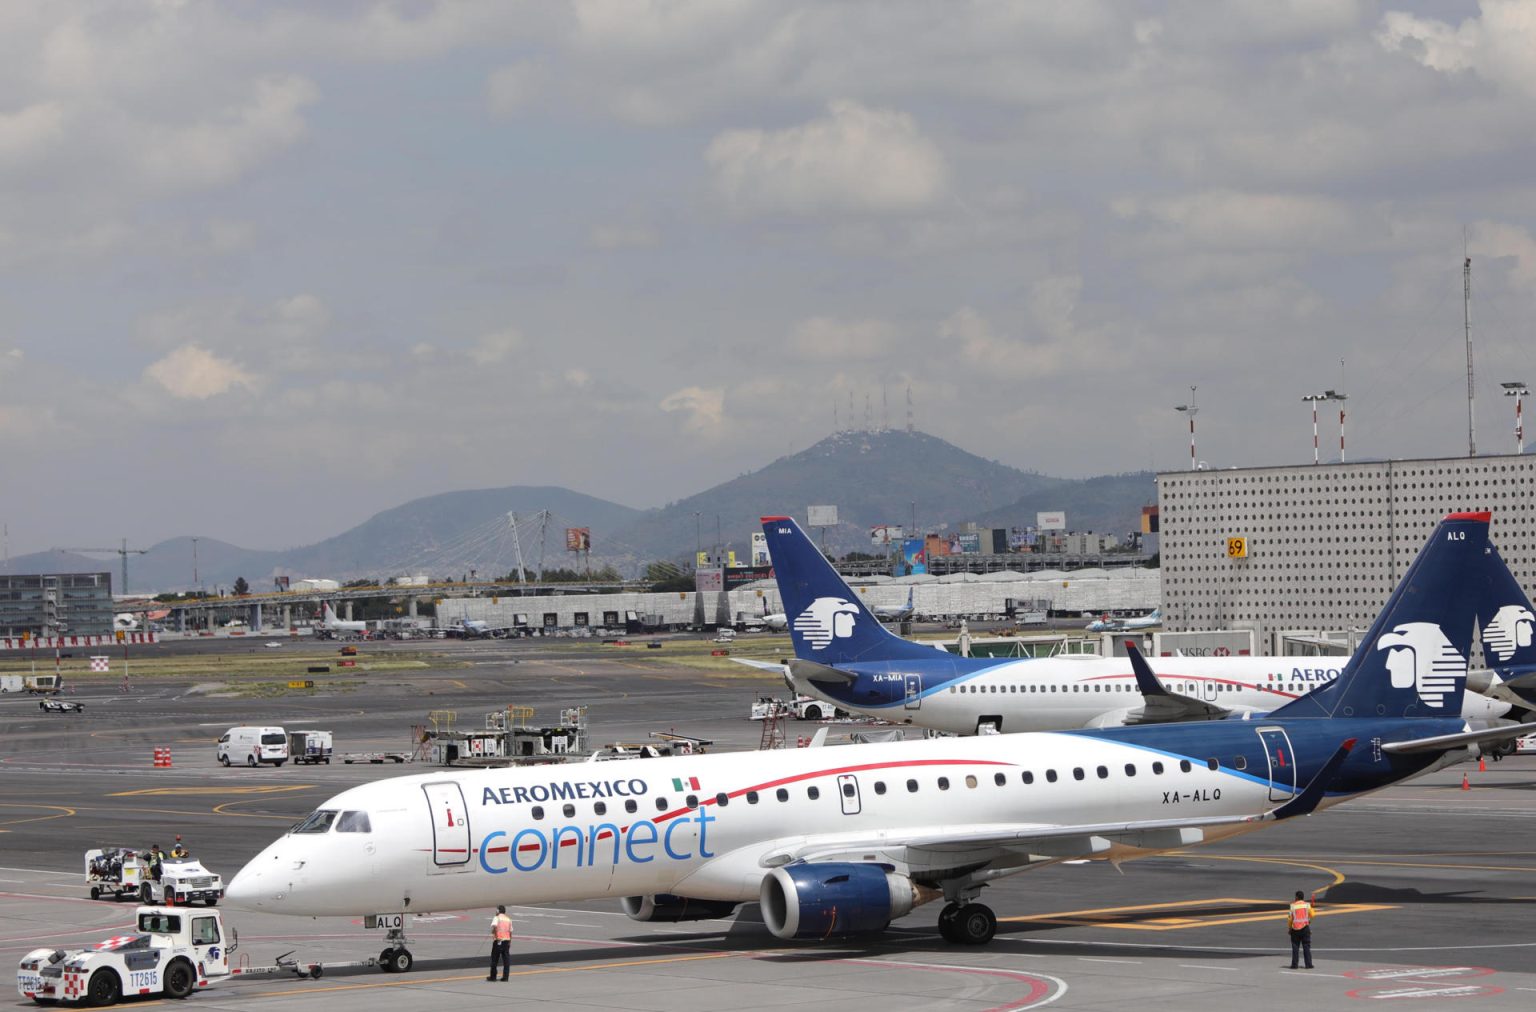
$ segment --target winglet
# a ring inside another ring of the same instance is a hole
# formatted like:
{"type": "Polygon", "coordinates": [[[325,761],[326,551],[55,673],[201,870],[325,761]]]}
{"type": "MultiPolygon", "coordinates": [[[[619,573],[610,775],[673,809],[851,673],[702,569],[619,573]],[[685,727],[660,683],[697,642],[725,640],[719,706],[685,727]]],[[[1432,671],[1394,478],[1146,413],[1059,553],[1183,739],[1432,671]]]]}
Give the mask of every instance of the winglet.
{"type": "Polygon", "coordinates": [[[1270,812],[1267,817],[1278,821],[1296,816],[1309,815],[1316,809],[1334,780],[1340,768],[1357,742],[1354,737],[1343,742],[1299,795],[1270,812]]]}
{"type": "Polygon", "coordinates": [[[1150,666],[1132,640],[1126,640],[1125,645],[1134,676],[1139,690],[1145,697],[1168,696],[1168,692],[1158,679],[1150,666]]]}

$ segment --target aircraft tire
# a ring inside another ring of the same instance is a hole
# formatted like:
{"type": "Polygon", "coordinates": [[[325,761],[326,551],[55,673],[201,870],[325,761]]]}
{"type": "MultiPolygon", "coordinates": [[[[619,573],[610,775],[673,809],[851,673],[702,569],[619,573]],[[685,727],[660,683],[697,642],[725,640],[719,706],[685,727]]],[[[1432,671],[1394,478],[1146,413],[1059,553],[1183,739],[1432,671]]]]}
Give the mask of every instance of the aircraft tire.
{"type": "Polygon", "coordinates": [[[996,932],[996,917],[988,906],[977,903],[969,903],[962,906],[957,913],[954,920],[954,930],[959,941],[964,944],[973,945],[984,945],[991,941],[996,932]]]}
{"type": "Polygon", "coordinates": [[[393,956],[394,950],[390,948],[383,949],[378,957],[378,961],[381,971],[387,973],[393,972],[393,956]]]}
{"type": "Polygon", "coordinates": [[[90,889],[90,898],[93,900],[97,900],[100,898],[101,892],[99,888],[93,885],[90,889]]]}
{"type": "Polygon", "coordinates": [[[939,915],[937,926],[942,938],[951,943],[960,944],[961,940],[957,934],[955,924],[960,905],[955,903],[947,903],[939,915]]]}
{"type": "Polygon", "coordinates": [[[401,973],[408,972],[413,968],[414,958],[408,949],[402,947],[392,950],[392,972],[401,973]]]}

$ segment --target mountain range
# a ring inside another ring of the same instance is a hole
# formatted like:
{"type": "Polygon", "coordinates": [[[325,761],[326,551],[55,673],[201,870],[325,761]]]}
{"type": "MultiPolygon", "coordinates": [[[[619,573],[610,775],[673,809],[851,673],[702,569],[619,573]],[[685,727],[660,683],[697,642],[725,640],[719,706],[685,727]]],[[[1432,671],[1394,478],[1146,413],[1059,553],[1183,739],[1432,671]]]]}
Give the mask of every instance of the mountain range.
{"type": "MultiPolygon", "coordinates": [[[[254,590],[268,589],[277,575],[344,579],[422,575],[439,578],[502,576],[515,569],[520,556],[526,569],[612,564],[627,575],[651,560],[687,562],[696,550],[729,549],[745,560],[760,514],[789,513],[804,519],[808,505],[836,505],[839,523],[823,532],[827,548],[839,552],[869,547],[869,527],[884,524],[949,530],[969,520],[983,527],[1033,526],[1038,511],[1063,510],[1071,529],[1122,534],[1137,527],[1141,507],[1156,501],[1155,479],[1151,471],[1073,480],[1047,476],[986,460],[925,432],[843,431],[754,471],[655,509],[642,510],[554,486],[517,486],[438,493],[380,512],[362,524],[311,545],[285,550],[250,550],[210,537],[177,536],[129,558],[129,587],[135,592],[227,587],[243,575],[254,590]],[[589,528],[592,557],[567,552],[566,528],[589,528]]],[[[112,571],[115,592],[120,592],[121,561],[55,550],[12,557],[0,570],[12,573],[112,571]]]]}

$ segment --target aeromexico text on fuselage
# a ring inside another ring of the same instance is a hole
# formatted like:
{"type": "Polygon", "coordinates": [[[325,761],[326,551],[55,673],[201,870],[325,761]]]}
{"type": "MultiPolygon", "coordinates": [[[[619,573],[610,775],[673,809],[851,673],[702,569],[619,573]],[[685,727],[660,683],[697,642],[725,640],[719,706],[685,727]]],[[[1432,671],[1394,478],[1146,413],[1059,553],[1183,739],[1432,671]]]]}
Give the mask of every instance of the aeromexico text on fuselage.
{"type": "MultiPolygon", "coordinates": [[[[939,693],[977,688],[983,691],[1016,683],[1022,692],[1094,690],[1093,686],[1124,687],[1126,692],[1136,692],[1136,680],[1127,660],[1103,658],[983,661],[971,670],[959,670],[962,659],[940,660],[935,664],[905,660],[855,662],[836,664],[837,670],[856,676],[852,683],[816,682],[815,691],[833,701],[866,709],[903,708],[915,697],[926,698],[939,693]],[[1105,667],[1115,669],[1107,673],[1094,673],[1105,667]]],[[[1279,706],[1337,678],[1342,668],[1343,658],[1337,666],[1291,666],[1288,670],[1276,667],[1271,658],[1149,658],[1160,681],[1170,690],[1202,695],[1209,701],[1239,705],[1279,706]],[[1227,692],[1259,693],[1259,700],[1231,699],[1227,692]],[[1210,667],[1212,674],[1200,673],[1199,667],[1210,667]]]]}
{"type": "Polygon", "coordinates": [[[606,780],[572,780],[541,784],[495,788],[487,786],[482,791],[482,805],[504,805],[561,801],[640,797],[648,794],[649,786],[642,778],[623,778],[606,780]]]}

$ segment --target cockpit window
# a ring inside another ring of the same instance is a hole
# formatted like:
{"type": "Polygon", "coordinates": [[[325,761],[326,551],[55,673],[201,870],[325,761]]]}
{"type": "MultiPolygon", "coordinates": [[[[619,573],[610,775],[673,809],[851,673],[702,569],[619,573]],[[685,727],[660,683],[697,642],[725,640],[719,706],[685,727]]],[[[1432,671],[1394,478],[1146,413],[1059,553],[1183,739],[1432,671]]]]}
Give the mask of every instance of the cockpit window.
{"type": "Polygon", "coordinates": [[[334,810],[317,810],[291,831],[295,833],[324,833],[328,831],[337,814],[334,810]]]}
{"type": "Polygon", "coordinates": [[[368,813],[360,811],[346,811],[341,813],[336,825],[336,831],[340,833],[371,833],[371,826],[368,813]]]}

